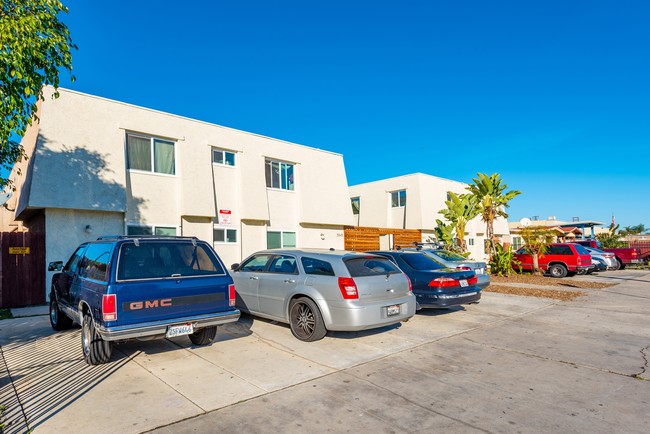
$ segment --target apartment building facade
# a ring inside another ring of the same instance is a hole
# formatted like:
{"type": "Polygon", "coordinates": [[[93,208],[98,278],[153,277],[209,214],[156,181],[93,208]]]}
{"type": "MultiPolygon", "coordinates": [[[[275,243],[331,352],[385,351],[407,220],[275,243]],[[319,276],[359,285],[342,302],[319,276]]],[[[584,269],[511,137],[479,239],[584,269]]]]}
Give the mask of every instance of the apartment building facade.
{"type": "MultiPolygon", "coordinates": [[[[352,186],[349,189],[356,226],[368,227],[412,229],[421,230],[423,243],[435,238],[436,219],[446,220],[439,211],[446,208],[445,202],[449,191],[458,194],[467,193],[467,184],[421,173],[416,173],[352,186]]],[[[488,256],[485,247],[485,238],[486,225],[478,216],[467,224],[465,236],[470,257],[475,260],[485,260],[488,256]]],[[[499,217],[494,223],[494,232],[502,241],[509,242],[509,230],[507,220],[499,217]]]]}
{"type": "MultiPolygon", "coordinates": [[[[67,259],[78,244],[102,235],[125,234],[175,235],[194,236],[212,242],[227,266],[260,249],[282,247],[344,248],[343,226],[354,224],[342,155],[82,93],[61,89],[59,99],[52,99],[53,88],[45,88],[45,101],[39,102],[38,119],[29,129],[21,141],[29,158],[16,164],[11,176],[17,188],[2,216],[2,231],[36,231],[45,233],[46,262],[67,259]]],[[[47,272],[45,292],[52,274],[47,272]]]]}

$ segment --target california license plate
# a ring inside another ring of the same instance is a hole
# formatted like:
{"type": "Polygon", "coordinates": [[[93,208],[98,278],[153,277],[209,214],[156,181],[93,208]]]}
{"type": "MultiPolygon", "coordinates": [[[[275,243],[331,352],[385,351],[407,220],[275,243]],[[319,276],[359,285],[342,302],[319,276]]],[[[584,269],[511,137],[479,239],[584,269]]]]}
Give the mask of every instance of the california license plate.
{"type": "Polygon", "coordinates": [[[463,280],[465,279],[458,281],[460,282],[460,286],[463,287],[467,287],[468,285],[468,284],[467,280],[463,280]]]}
{"type": "Polygon", "coordinates": [[[391,305],[393,306],[388,306],[386,307],[387,311],[387,316],[391,316],[398,315],[400,312],[400,306],[398,305],[391,305]]]}
{"type": "Polygon", "coordinates": [[[167,328],[166,337],[171,338],[178,336],[186,335],[194,333],[193,326],[192,322],[187,324],[174,326],[170,326],[167,328]]]}

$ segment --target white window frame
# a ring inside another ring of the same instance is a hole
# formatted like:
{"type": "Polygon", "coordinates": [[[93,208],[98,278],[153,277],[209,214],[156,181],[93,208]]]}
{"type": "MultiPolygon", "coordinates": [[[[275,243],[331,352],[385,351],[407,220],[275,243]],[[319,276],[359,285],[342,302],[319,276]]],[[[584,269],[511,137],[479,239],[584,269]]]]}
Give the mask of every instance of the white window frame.
{"type": "Polygon", "coordinates": [[[160,235],[156,235],[156,229],[161,228],[171,229],[172,227],[176,233],[175,235],[178,236],[180,231],[179,227],[175,225],[171,224],[167,225],[162,224],[158,225],[152,225],[133,223],[127,223],[125,229],[125,235],[129,235],[129,227],[146,228],[151,228],[152,234],[148,236],[162,236],[160,235]]]}
{"type": "Polygon", "coordinates": [[[213,244],[228,244],[230,245],[239,243],[239,231],[235,227],[222,226],[214,225],[213,230],[213,244]],[[224,241],[216,241],[214,238],[214,231],[223,231],[224,241]],[[227,232],[229,230],[235,232],[236,241],[228,241],[227,232]]]}
{"type": "Polygon", "coordinates": [[[126,163],[129,171],[140,173],[171,177],[177,177],[178,158],[177,147],[177,141],[157,136],[137,133],[127,132],[125,138],[125,143],[126,163]],[[151,170],[134,169],[130,167],[128,144],[128,139],[131,136],[143,139],[148,139],[150,143],[149,150],[150,148],[150,154],[151,170]],[[174,163],[173,174],[158,172],[155,171],[155,161],[154,157],[155,153],[154,151],[155,145],[154,147],[155,140],[157,140],[173,144],[174,150],[174,163]]]}
{"type": "Polygon", "coordinates": [[[399,190],[391,191],[390,204],[391,202],[391,208],[401,208],[406,206],[407,194],[407,193],[406,189],[403,189],[399,190]],[[397,206],[393,205],[393,195],[397,195],[397,206]],[[402,192],[404,192],[404,203],[402,203],[402,198],[400,194],[402,192]]]}
{"type": "Polygon", "coordinates": [[[230,150],[216,147],[212,147],[211,152],[211,157],[213,166],[214,165],[225,167],[237,167],[237,152],[230,150]],[[222,152],[222,159],[223,163],[215,162],[215,157],[214,159],[215,152],[222,152]],[[226,158],[227,153],[232,155],[233,164],[231,165],[226,163],[227,159],[226,158]]]}
{"type": "Polygon", "coordinates": [[[296,169],[297,165],[293,163],[270,158],[265,158],[265,180],[267,189],[279,190],[280,191],[292,192],[296,191],[296,169]],[[273,164],[278,164],[279,174],[279,186],[275,187],[273,185],[272,173],[271,175],[271,179],[266,179],[266,171],[268,163],[270,163],[272,168],[273,164]],[[283,172],[282,167],[283,165],[287,166],[291,166],[292,170],[293,179],[292,186],[294,188],[289,188],[289,181],[290,180],[286,179],[287,188],[282,187],[283,178],[282,174],[283,172]],[[270,185],[268,185],[270,181],[270,185]]]}
{"type": "Polygon", "coordinates": [[[271,233],[279,233],[280,235],[280,247],[276,247],[281,249],[284,248],[290,248],[297,247],[298,245],[298,236],[297,231],[293,230],[267,230],[267,242],[266,244],[268,249],[268,234],[271,233]],[[286,233],[290,233],[294,234],[295,240],[295,246],[285,246],[283,240],[284,242],[284,234],[286,233]]]}

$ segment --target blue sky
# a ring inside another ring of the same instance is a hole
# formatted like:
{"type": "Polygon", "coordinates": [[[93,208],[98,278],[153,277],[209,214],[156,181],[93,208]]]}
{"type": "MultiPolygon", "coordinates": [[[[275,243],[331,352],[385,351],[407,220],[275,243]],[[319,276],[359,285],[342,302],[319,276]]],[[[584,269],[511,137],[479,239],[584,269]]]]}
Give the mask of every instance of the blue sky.
{"type": "Polygon", "coordinates": [[[649,171],[645,168],[650,140],[650,4],[646,1],[364,1],[199,1],[183,3],[162,0],[101,2],[68,0],[69,14],[63,17],[79,50],[74,53],[75,84],[63,75],[63,87],[344,154],[349,185],[417,172],[470,183],[477,172],[500,173],[509,187],[523,192],[511,202],[510,220],[536,216],[570,220],[573,216],[610,223],[613,212],[621,226],[650,223],[649,171]]]}

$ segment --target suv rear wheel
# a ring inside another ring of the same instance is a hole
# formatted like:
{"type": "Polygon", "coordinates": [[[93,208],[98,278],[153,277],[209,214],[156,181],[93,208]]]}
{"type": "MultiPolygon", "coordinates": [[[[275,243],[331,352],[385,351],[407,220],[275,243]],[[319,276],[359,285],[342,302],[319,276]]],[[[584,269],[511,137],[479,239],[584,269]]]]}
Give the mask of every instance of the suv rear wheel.
{"type": "Polygon", "coordinates": [[[300,340],[309,342],[322,339],[327,333],[321,314],[316,304],[310,299],[306,297],[301,297],[291,301],[289,311],[290,328],[294,336],[300,340]]]}
{"type": "Polygon", "coordinates": [[[561,264],[554,264],[550,266],[549,265],[548,271],[551,276],[555,278],[563,278],[567,276],[568,272],[567,267],[561,264]]]}
{"type": "Polygon", "coordinates": [[[103,340],[96,329],[91,315],[87,311],[83,317],[82,331],[81,335],[82,339],[82,348],[85,361],[90,365],[96,365],[108,362],[112,352],[112,347],[111,342],[103,340]]]}
{"type": "Polygon", "coordinates": [[[217,330],[217,326],[209,326],[211,327],[206,327],[199,330],[189,335],[190,340],[194,345],[198,345],[202,346],[211,343],[216,335],[217,330]]]}

